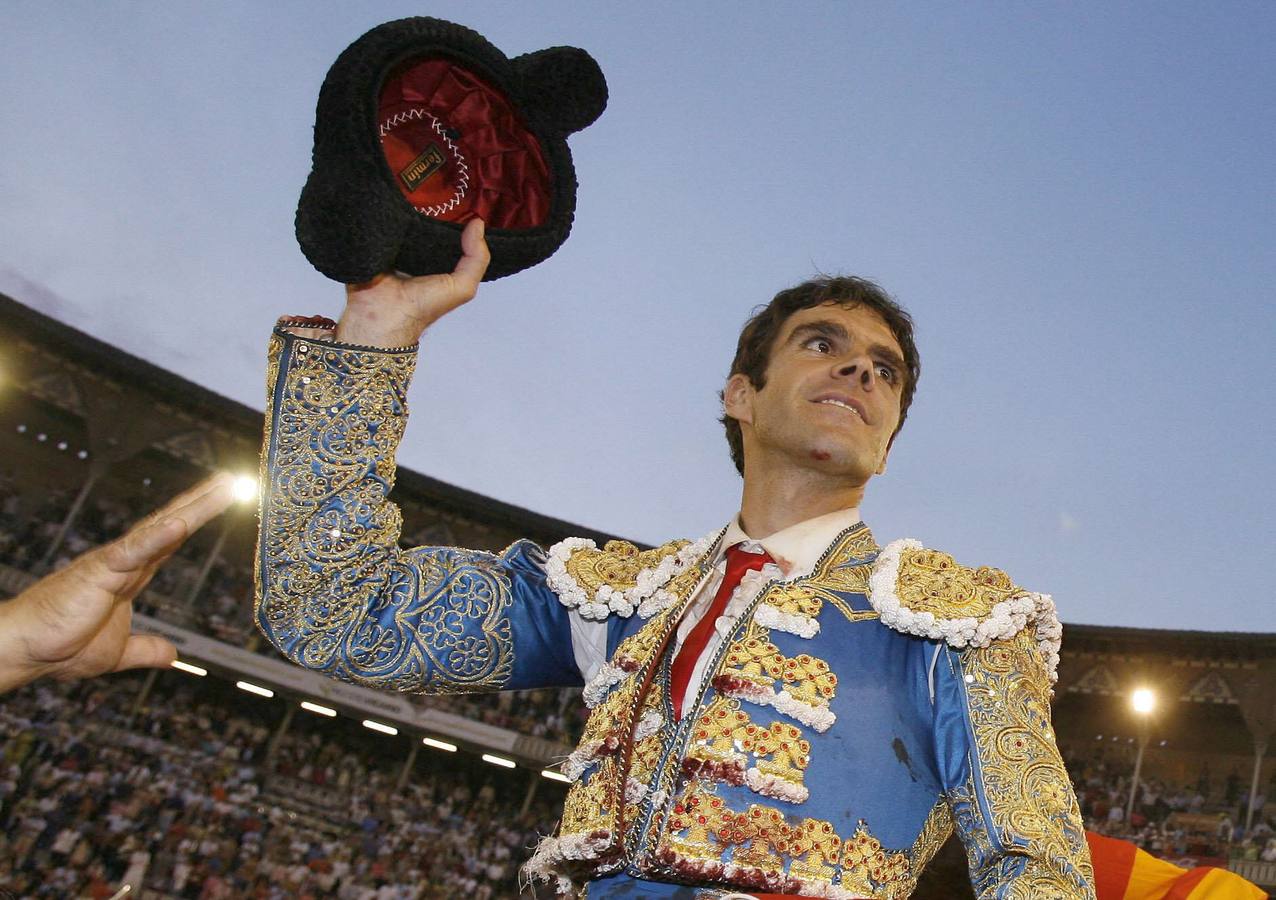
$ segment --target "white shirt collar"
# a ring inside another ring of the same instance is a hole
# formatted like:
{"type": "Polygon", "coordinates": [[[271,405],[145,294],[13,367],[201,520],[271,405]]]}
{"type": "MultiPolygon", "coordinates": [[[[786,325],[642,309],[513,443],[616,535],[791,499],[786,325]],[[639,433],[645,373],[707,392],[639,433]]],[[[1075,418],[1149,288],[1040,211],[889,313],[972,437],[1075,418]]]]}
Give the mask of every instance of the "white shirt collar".
{"type": "Polygon", "coordinates": [[[752,538],[741,529],[738,513],[728,525],[720,546],[719,556],[729,547],[741,542],[759,545],[774,559],[789,579],[809,573],[836,536],[861,521],[858,507],[835,511],[797,523],[764,538],[752,538]]]}

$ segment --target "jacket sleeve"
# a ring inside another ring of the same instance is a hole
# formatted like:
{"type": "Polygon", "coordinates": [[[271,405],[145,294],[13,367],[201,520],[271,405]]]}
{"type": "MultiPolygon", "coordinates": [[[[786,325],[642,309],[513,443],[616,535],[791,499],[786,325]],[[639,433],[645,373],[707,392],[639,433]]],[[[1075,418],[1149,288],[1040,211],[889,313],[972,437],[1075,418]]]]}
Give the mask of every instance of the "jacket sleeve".
{"type": "Polygon", "coordinates": [[[279,329],[271,337],[267,378],[268,394],[261,471],[262,494],[256,564],[255,619],[264,636],[290,660],[333,677],[369,686],[419,693],[454,693],[581,684],[573,658],[567,611],[546,583],[544,551],[529,541],[519,541],[500,554],[439,547],[400,548],[401,513],[387,498],[395,479],[395,453],[407,420],[406,393],[415,364],[416,348],[378,350],[298,337],[279,329]]]}
{"type": "Polygon", "coordinates": [[[973,889],[979,900],[1094,900],[1093,871],[1077,800],[1058,750],[1050,720],[1050,678],[1031,628],[1010,638],[994,641],[989,646],[958,651],[946,647],[936,672],[935,698],[937,754],[956,831],[966,848],[973,889]]]}

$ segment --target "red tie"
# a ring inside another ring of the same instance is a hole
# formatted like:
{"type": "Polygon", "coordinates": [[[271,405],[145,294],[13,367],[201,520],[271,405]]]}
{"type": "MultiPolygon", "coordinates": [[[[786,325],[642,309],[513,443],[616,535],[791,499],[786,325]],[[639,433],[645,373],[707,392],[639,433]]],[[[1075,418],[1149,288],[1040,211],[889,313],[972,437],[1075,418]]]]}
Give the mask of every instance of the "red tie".
{"type": "Polygon", "coordinates": [[[730,598],[746,572],[758,570],[774,560],[767,552],[753,553],[742,549],[743,543],[738,543],[726,549],[726,566],[724,576],[708,609],[691,631],[674,659],[671,669],[671,698],[675,718],[681,719],[681,708],[692,672],[714,630],[716,621],[722,614],[730,598]]]}

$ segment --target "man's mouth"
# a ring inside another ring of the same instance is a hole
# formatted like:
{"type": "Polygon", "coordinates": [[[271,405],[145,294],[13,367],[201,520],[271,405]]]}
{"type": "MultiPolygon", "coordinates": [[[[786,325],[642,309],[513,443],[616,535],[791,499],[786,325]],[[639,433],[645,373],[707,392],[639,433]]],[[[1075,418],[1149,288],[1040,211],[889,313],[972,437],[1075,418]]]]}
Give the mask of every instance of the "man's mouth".
{"type": "Polygon", "coordinates": [[[861,421],[865,421],[863,412],[856,406],[849,402],[836,398],[823,398],[814,402],[823,405],[830,405],[839,407],[847,410],[855,414],[861,421]]]}

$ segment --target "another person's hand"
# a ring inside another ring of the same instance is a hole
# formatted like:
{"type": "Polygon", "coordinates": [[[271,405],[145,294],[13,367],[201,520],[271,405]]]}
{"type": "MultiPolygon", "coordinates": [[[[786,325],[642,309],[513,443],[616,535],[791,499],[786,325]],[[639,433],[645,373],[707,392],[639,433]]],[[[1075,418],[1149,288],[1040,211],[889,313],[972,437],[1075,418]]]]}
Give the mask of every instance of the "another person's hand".
{"type": "Polygon", "coordinates": [[[72,679],[133,668],[167,666],[177,655],[172,643],[158,636],[131,634],[132,601],[152,578],[155,571],[194,531],[226,509],[233,502],[232,476],[222,473],[205,480],[137,523],[121,538],[81,555],[62,569],[43,578],[10,600],[0,602],[0,693],[44,675],[72,679]]]}
{"type": "Polygon", "coordinates": [[[484,236],[485,225],[481,219],[473,219],[465,227],[461,236],[462,256],[452,273],[414,277],[384,273],[366,284],[347,285],[347,304],[336,330],[336,340],[345,343],[384,348],[403,347],[415,344],[428,326],[442,316],[474,297],[490,260],[490,254],[484,236]]]}

